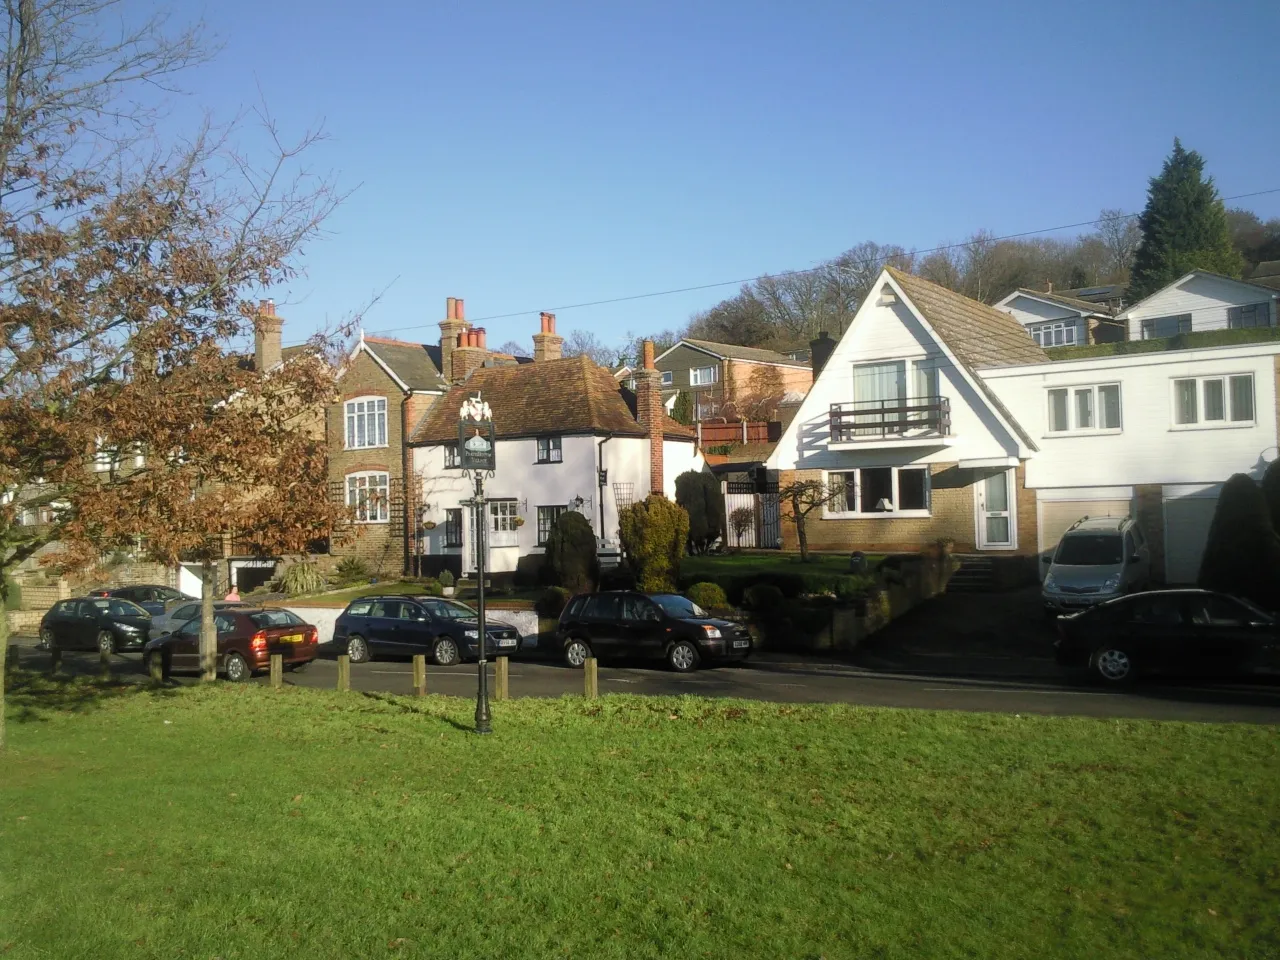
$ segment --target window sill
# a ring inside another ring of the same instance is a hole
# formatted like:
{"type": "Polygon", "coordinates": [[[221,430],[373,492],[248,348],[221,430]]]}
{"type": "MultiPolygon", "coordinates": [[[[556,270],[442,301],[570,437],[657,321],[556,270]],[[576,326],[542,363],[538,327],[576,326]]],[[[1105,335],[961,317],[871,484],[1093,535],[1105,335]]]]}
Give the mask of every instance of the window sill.
{"type": "Polygon", "coordinates": [[[563,460],[537,460],[533,462],[536,465],[558,465],[563,463],[563,460]]]}
{"type": "Polygon", "coordinates": [[[1249,429],[1257,426],[1257,420],[1241,421],[1204,422],[1183,425],[1175,424],[1169,428],[1169,432],[1189,432],[1211,430],[1249,429]]]}
{"type": "Polygon", "coordinates": [[[381,520],[355,520],[354,523],[361,525],[387,525],[390,521],[386,519],[381,520]]]}
{"type": "Polygon", "coordinates": [[[899,510],[895,511],[857,512],[825,512],[822,519],[840,520],[863,519],[919,519],[932,517],[931,510],[899,510]]]}
{"type": "Polygon", "coordinates": [[[1043,433],[1041,439],[1054,439],[1078,437],[1109,436],[1123,434],[1123,428],[1104,428],[1100,429],[1059,431],[1054,431],[1043,433]]]}
{"type": "Polygon", "coordinates": [[[389,449],[391,444],[380,444],[361,446],[344,446],[344,451],[361,451],[375,449],[389,449]]]}

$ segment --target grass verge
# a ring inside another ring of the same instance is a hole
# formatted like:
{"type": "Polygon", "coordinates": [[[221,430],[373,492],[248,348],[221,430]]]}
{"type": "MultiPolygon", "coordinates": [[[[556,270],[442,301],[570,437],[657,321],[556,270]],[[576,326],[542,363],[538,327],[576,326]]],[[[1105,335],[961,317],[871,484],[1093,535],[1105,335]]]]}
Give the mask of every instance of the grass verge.
{"type": "Polygon", "coordinates": [[[0,956],[13,958],[446,956],[453,957],[1263,957],[1280,950],[1280,847],[1275,799],[1280,785],[1280,736],[1274,728],[925,712],[672,698],[521,700],[496,705],[493,737],[472,736],[469,702],[228,685],[151,691],[22,678],[10,702],[10,751],[0,758],[0,956]]]}

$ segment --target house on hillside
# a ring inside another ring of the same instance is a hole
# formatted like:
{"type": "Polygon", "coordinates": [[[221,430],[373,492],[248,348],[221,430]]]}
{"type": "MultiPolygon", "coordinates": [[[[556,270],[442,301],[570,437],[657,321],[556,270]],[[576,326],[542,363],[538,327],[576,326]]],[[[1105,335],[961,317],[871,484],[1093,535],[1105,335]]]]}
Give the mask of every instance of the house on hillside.
{"type": "MultiPolygon", "coordinates": [[[[766,465],[782,484],[799,475],[839,482],[844,494],[808,523],[808,541],[817,550],[915,551],[942,537],[952,539],[961,553],[1010,558],[1030,572],[1038,554],[1050,553],[1069,524],[1085,515],[1134,515],[1148,536],[1155,575],[1172,583],[1194,580],[1220,484],[1237,471],[1259,477],[1277,451],[1277,382],[1280,377],[1280,343],[1274,340],[1190,349],[1128,350],[1128,343],[1089,348],[1079,357],[1052,362],[1011,315],[897,270],[886,269],[857,313],[766,465]]],[[[785,544],[794,547],[794,527],[783,524],[785,544]]]]}
{"type": "Polygon", "coordinates": [[[1055,293],[1018,289],[995,304],[996,308],[1009,313],[1022,324],[1036,344],[1044,347],[1057,346],[1072,346],[1125,340],[1125,326],[1116,321],[1113,313],[1108,307],[1055,293]]]}
{"type": "Polygon", "coordinates": [[[1205,271],[1195,270],[1181,277],[1120,313],[1116,319],[1126,324],[1129,340],[1159,339],[1195,332],[1226,329],[1250,329],[1276,326],[1280,291],[1248,281],[1237,280],[1205,271]]]}
{"type": "Polygon", "coordinates": [[[809,362],[773,351],[690,338],[683,338],[654,360],[662,378],[663,398],[669,413],[673,408],[677,397],[682,391],[691,394],[694,421],[719,417],[730,419],[771,419],[778,403],[788,394],[805,394],[812,383],[812,369],[809,362]]]}
{"type": "Polygon", "coordinates": [[[497,470],[485,485],[489,570],[500,574],[516,571],[522,558],[541,554],[553,523],[564,511],[575,510],[587,518],[601,543],[616,546],[619,510],[655,491],[674,499],[675,477],[688,470],[704,468],[692,430],[669,419],[662,406],[660,375],[653,365],[653,344],[646,344],[646,364],[634,372],[637,384],[634,394],[587,357],[536,360],[529,365],[481,367],[435,404],[409,440],[418,490],[418,565],[428,574],[447,568],[457,573],[476,569],[476,538],[466,501],[474,495],[471,481],[457,468],[458,413],[465,399],[477,395],[490,405],[495,426],[497,470]]]}
{"type": "Polygon", "coordinates": [[[1272,260],[1258,263],[1253,269],[1247,280],[1252,284],[1274,290],[1280,291],[1280,260],[1272,260]]]}

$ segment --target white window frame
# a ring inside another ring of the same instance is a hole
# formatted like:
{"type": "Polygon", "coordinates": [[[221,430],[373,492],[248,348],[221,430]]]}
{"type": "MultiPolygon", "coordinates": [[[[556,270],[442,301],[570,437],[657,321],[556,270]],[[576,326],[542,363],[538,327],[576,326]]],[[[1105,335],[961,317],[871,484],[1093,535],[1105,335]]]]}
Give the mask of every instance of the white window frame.
{"type": "Polygon", "coordinates": [[[1045,387],[1044,407],[1046,416],[1044,437],[1049,438],[1072,436],[1111,435],[1123,433],[1124,425],[1124,390],[1120,381],[1099,383],[1057,384],[1045,387]],[[1116,427],[1098,427],[1102,412],[1101,388],[1115,387],[1119,392],[1120,425],[1116,427]],[[1066,429],[1058,430],[1053,429],[1053,392],[1065,391],[1067,395],[1067,413],[1068,425],[1066,429]],[[1080,428],[1077,392],[1090,391],[1094,426],[1080,428]]]}
{"type": "Polygon", "coordinates": [[[927,518],[932,516],[932,481],[930,467],[924,464],[886,467],[851,468],[846,470],[823,471],[823,482],[828,485],[834,476],[851,474],[855,475],[857,510],[849,511],[844,498],[824,504],[822,519],[915,518],[927,518]],[[890,469],[892,478],[892,498],[895,508],[889,511],[863,511],[862,490],[862,469],[890,469]],[[899,475],[902,470],[922,470],[925,475],[925,492],[926,507],[922,509],[900,509],[896,507],[900,497],[899,475]]]}
{"type": "MultiPolygon", "coordinates": [[[[661,386],[674,386],[674,371],[661,371],[661,386]]],[[[633,389],[635,384],[634,377],[632,381],[633,389]]]]}
{"type": "Polygon", "coordinates": [[[1036,344],[1045,347],[1078,345],[1079,329],[1079,321],[1070,319],[1059,320],[1037,323],[1029,325],[1029,331],[1036,344]],[[1054,335],[1060,335],[1061,339],[1056,339],[1054,335]]]}
{"type": "Polygon", "coordinates": [[[118,471],[122,465],[119,449],[107,446],[107,441],[103,438],[96,438],[93,467],[94,471],[100,473],[118,471]]]}
{"type": "Polygon", "coordinates": [[[1256,427],[1258,414],[1256,379],[1253,371],[1236,371],[1206,376],[1187,376],[1171,377],[1169,383],[1170,411],[1170,431],[1241,429],[1256,427]],[[1233,419],[1232,399],[1233,395],[1231,380],[1248,376],[1250,383],[1250,404],[1252,416],[1248,419],[1233,419]],[[1196,421],[1188,423],[1178,423],[1178,383],[1194,381],[1196,385],[1196,421]],[[1221,381],[1223,390],[1224,420],[1205,420],[1205,383],[1211,381],[1221,381]]]}
{"type": "Polygon", "coordinates": [[[346,475],[344,479],[345,489],[345,500],[348,506],[356,509],[355,523],[363,524],[380,524],[389,523],[389,473],[385,471],[358,471],[346,475]],[[383,491],[380,499],[376,494],[369,496],[368,491],[383,491]],[[367,494],[363,497],[360,495],[362,490],[367,494]]]}
{"type": "Polygon", "coordinates": [[[388,447],[388,407],[387,398],[383,396],[371,395],[348,399],[343,405],[344,415],[344,448],[350,450],[384,448],[388,447]],[[365,428],[366,443],[357,442],[359,434],[358,428],[362,423],[365,428]],[[374,442],[368,442],[371,432],[374,442]]]}
{"type": "Polygon", "coordinates": [[[717,365],[712,364],[698,367],[691,367],[689,370],[689,382],[690,386],[706,386],[715,384],[718,380],[718,373],[719,369],[717,365]],[[702,379],[702,375],[709,371],[708,379],[702,379]]]}
{"type": "Polygon", "coordinates": [[[488,519],[489,523],[488,542],[489,547],[510,547],[517,546],[519,528],[516,523],[519,513],[518,501],[514,499],[496,499],[489,502],[488,519]]]}
{"type": "Polygon", "coordinates": [[[459,453],[457,443],[443,445],[443,465],[444,469],[454,469],[460,467],[459,453]]]}

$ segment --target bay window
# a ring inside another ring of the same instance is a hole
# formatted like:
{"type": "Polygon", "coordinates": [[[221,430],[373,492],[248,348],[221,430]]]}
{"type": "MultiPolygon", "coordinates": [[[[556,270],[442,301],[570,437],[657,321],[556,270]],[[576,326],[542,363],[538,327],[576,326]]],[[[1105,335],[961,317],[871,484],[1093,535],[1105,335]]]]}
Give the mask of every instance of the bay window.
{"type": "Polygon", "coordinates": [[[825,508],[825,517],[892,515],[928,516],[930,508],[930,492],[929,469],[925,467],[877,467],[829,473],[828,483],[838,487],[840,492],[825,508]]]}

